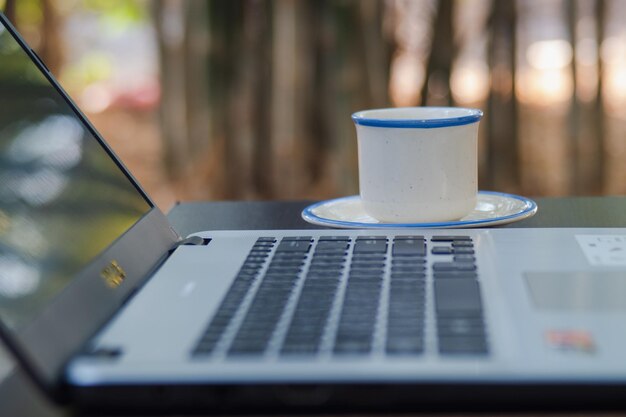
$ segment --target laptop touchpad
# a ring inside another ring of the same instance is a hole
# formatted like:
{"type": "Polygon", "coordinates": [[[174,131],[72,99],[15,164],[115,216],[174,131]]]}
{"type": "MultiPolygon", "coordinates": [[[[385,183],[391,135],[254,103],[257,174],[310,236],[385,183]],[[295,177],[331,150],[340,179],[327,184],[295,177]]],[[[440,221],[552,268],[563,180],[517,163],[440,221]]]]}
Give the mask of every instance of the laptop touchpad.
{"type": "Polygon", "coordinates": [[[541,310],[564,311],[626,311],[626,272],[616,272],[583,271],[579,272],[528,272],[524,274],[525,280],[535,307],[541,310]]]}

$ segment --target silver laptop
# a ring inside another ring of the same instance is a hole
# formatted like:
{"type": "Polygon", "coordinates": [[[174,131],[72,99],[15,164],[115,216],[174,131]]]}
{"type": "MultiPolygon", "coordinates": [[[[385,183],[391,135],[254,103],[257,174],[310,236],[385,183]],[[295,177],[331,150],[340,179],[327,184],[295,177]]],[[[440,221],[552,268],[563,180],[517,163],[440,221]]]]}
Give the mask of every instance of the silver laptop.
{"type": "Polygon", "coordinates": [[[0,15],[0,334],[31,378],[54,399],[88,409],[126,411],[170,408],[177,411],[360,410],[438,407],[552,405],[560,406],[623,404],[626,395],[626,229],[535,229],[342,231],[337,230],[200,232],[190,237],[180,237],[10,24],[0,15]]]}

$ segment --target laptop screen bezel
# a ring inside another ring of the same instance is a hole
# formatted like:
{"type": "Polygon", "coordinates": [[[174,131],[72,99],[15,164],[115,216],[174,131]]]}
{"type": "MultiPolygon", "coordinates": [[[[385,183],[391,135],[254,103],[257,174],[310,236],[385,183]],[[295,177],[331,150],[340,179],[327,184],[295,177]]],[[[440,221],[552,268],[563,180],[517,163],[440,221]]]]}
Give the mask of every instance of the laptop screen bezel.
{"type": "Polygon", "coordinates": [[[74,112],[77,118],[96,139],[105,151],[149,205],[149,210],[132,226],[77,274],[62,292],[54,298],[34,320],[17,332],[0,323],[0,336],[24,369],[38,385],[56,400],[63,400],[65,396],[63,376],[64,368],[71,357],[84,348],[88,341],[120,307],[162,261],[180,237],[136,180],[69,96],[58,83],[4,15],[0,11],[0,22],[74,112]],[[112,286],[103,279],[103,273],[113,262],[122,270],[125,278],[118,286],[112,286]]]}

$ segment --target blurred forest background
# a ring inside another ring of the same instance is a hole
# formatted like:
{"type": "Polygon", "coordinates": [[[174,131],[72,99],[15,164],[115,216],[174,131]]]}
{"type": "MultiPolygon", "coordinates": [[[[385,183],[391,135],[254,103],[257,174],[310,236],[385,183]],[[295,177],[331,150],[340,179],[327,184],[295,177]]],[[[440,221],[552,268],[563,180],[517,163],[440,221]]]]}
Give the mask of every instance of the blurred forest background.
{"type": "Polygon", "coordinates": [[[177,199],[321,199],[358,193],[356,138],[349,114],[360,109],[394,106],[454,105],[484,109],[479,142],[479,188],[536,196],[626,194],[626,0],[319,0],[0,0],[0,8],[11,19],[162,209],[167,210],[177,199]]]}

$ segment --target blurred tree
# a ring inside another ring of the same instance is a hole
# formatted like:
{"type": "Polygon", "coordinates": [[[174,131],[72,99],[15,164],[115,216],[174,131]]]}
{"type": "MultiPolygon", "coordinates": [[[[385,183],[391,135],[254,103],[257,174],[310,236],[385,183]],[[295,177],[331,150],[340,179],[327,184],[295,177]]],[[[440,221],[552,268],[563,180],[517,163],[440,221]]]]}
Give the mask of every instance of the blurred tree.
{"type": "MultiPolygon", "coordinates": [[[[596,57],[597,67],[597,91],[593,105],[591,120],[593,139],[587,142],[590,149],[589,154],[590,162],[588,167],[582,171],[590,181],[589,185],[583,188],[583,192],[599,193],[602,189],[605,179],[603,175],[603,140],[605,136],[603,97],[603,70],[602,57],[599,52],[596,57]]],[[[605,0],[595,0],[594,16],[596,23],[596,29],[595,38],[597,51],[601,51],[601,45],[604,38],[606,18],[606,4],[605,0]]],[[[586,153],[586,149],[582,148],[580,154],[582,155],[586,153]]]]}
{"type": "MultiPolygon", "coordinates": [[[[161,121],[165,138],[168,170],[185,189],[186,198],[321,198],[357,192],[357,152],[354,128],[348,116],[358,109],[388,106],[389,73],[398,32],[406,35],[403,57],[420,71],[425,63],[425,77],[404,73],[399,76],[415,90],[406,96],[420,98],[422,105],[453,105],[450,83],[453,62],[459,57],[460,49],[453,35],[460,31],[452,25],[462,0],[424,0],[418,4],[401,0],[273,0],[163,0],[152,4],[160,41],[163,94],[161,121]],[[415,14],[408,17],[396,12],[389,21],[388,9],[434,13],[421,21],[419,31],[415,27],[415,14]],[[395,33],[393,37],[385,33],[385,26],[395,33]],[[428,41],[431,48],[417,48],[428,41]],[[430,50],[425,59],[422,50],[430,50]]],[[[520,100],[520,91],[525,94],[550,94],[522,88],[525,48],[531,26],[520,24],[520,8],[538,10],[530,2],[471,0],[489,15],[480,38],[479,68],[488,67],[483,95],[473,104],[486,110],[482,129],[486,137],[480,176],[480,187],[521,193],[597,193],[601,188],[606,145],[602,143],[604,114],[601,81],[592,100],[567,97],[563,112],[569,132],[551,122],[549,114],[520,100]],[[544,135],[552,150],[557,159],[545,158],[544,135]],[[544,174],[554,180],[543,188],[544,174]]],[[[596,50],[604,39],[604,0],[556,1],[549,7],[559,9],[556,26],[569,26],[570,39],[562,39],[575,46],[582,16],[578,12],[579,4],[593,4],[596,27],[596,50]]],[[[573,64],[567,62],[565,72],[577,80],[576,49],[573,64]]],[[[537,88],[542,69],[536,67],[531,84],[537,88]]],[[[598,71],[602,73],[600,54],[596,55],[598,71]]]]}
{"type": "Polygon", "coordinates": [[[439,0],[437,3],[437,10],[434,25],[434,29],[430,52],[427,62],[426,78],[422,88],[421,99],[422,101],[421,105],[438,106],[448,106],[452,104],[449,82],[450,78],[453,60],[456,54],[456,48],[454,42],[452,20],[453,22],[453,10],[454,0],[439,0]]]}
{"type": "Polygon", "coordinates": [[[18,29],[43,60],[52,73],[59,74],[59,71],[64,61],[63,44],[60,34],[62,26],[62,17],[57,8],[58,4],[52,0],[23,0],[19,2],[16,0],[6,0],[4,6],[4,13],[7,17],[18,29]]]}
{"type": "MultiPolygon", "coordinates": [[[[586,74],[579,72],[580,60],[578,56],[577,47],[573,47],[573,54],[574,90],[569,117],[569,132],[572,139],[573,154],[572,175],[574,187],[573,192],[577,194],[591,194],[598,193],[602,188],[603,160],[602,139],[604,135],[603,120],[602,87],[601,83],[602,78],[597,75],[602,73],[602,62],[600,53],[596,53],[596,79],[595,92],[592,98],[582,96],[579,79],[586,74]]],[[[578,0],[568,5],[568,27],[572,44],[576,46],[582,40],[589,41],[591,36],[596,51],[600,51],[604,30],[605,11],[604,0],[578,0]],[[594,31],[590,31],[588,25],[579,25],[582,19],[592,23],[594,31]]]]}
{"type": "Polygon", "coordinates": [[[4,9],[4,13],[9,20],[13,23],[17,22],[16,21],[16,6],[17,0],[5,0],[4,9]]]}
{"type": "Polygon", "coordinates": [[[373,0],[363,2],[345,1],[244,0],[236,3],[228,0],[202,1],[165,0],[154,5],[162,58],[163,100],[162,123],[168,150],[168,165],[171,172],[185,177],[196,176],[198,185],[187,190],[193,197],[244,198],[303,197],[356,192],[356,142],[349,114],[364,107],[387,105],[387,81],[391,50],[383,33],[384,3],[373,0]],[[205,176],[211,176],[212,189],[202,191],[200,184],[207,184],[205,176]]]}
{"type": "Polygon", "coordinates": [[[490,17],[488,21],[488,64],[491,71],[491,84],[490,93],[488,97],[485,122],[487,131],[488,151],[487,155],[488,159],[486,172],[481,173],[482,186],[502,190],[515,190],[519,185],[519,176],[517,130],[518,113],[515,92],[516,68],[516,21],[515,2],[511,1],[492,1],[490,17]]]}
{"type": "Polygon", "coordinates": [[[41,42],[39,46],[39,54],[53,74],[59,74],[63,61],[63,44],[60,33],[62,26],[62,17],[58,10],[58,2],[51,0],[41,0],[41,5],[43,17],[41,32],[41,42]]]}

